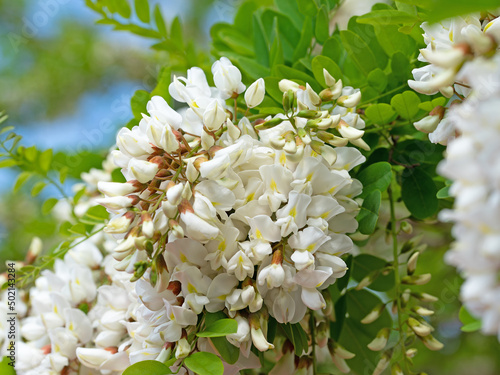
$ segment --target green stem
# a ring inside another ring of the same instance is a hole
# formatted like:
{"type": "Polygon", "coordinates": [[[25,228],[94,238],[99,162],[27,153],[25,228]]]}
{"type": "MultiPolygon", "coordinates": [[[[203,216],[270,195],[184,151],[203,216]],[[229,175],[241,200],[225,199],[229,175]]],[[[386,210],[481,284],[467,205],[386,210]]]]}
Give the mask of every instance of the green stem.
{"type": "Polygon", "coordinates": [[[391,231],[393,243],[393,254],[394,258],[393,265],[395,281],[395,299],[397,307],[398,326],[400,337],[400,343],[402,352],[404,373],[406,374],[410,374],[406,357],[405,339],[403,329],[403,325],[402,314],[403,310],[401,304],[401,281],[399,269],[399,254],[398,250],[397,227],[397,221],[395,213],[395,203],[391,185],[388,189],[388,194],[390,205],[391,231]]]}

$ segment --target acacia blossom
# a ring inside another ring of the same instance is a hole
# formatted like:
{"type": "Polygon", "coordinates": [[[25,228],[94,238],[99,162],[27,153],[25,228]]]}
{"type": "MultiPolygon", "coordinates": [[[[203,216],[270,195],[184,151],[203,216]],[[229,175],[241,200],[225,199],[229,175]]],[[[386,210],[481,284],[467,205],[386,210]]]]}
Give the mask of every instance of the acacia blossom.
{"type": "MultiPolygon", "coordinates": [[[[187,373],[182,361],[192,350],[215,352],[208,338],[200,338],[193,344],[191,339],[198,328],[198,315],[221,312],[238,322],[238,332],[228,336],[229,342],[241,350],[240,360],[226,368],[236,373],[241,369],[260,366],[258,357],[250,350],[252,346],[263,352],[275,346],[266,340],[268,313],[280,323],[299,323],[306,317],[308,309],[320,311],[328,306],[322,291],[346,273],[347,267],[340,256],[354,247],[347,234],[356,231],[359,206],[354,199],[362,190],[361,184],[350,177],[349,171],[366,159],[347,143],[369,150],[362,139],[364,123],[354,110],[361,98],[360,90],[344,86],[325,70],[326,89],[317,94],[311,87],[284,80],[279,83],[284,95],[284,113],[240,118],[226,102],[245,92],[240,71],[223,57],[212,68],[216,87],[210,87],[203,71],[195,67],[188,70],[186,78],[175,76],[169,90],[175,100],[186,105],[184,111],[174,111],[162,97],[154,96],[147,105],[148,114],[133,129],[123,128],[117,134],[117,149],[111,151],[110,158],[121,170],[127,182],[113,182],[109,173],[103,172],[102,178],[88,178],[91,200],[104,206],[112,216],[97,240],[83,242],[81,253],[74,261],[73,250],[57,263],[54,271],[45,271],[31,293],[45,295],[43,307],[38,307],[36,297],[26,320],[25,346],[33,352],[29,360],[19,360],[19,373],[62,371],[77,372],[80,366],[100,374],[119,374],[131,364],[150,359],[161,361],[174,358],[172,369],[187,373]],[[48,328],[39,314],[54,310],[55,305],[60,313],[50,315],[53,322],[48,328]],[[50,353],[54,360],[32,360],[40,353],[50,353]],[[96,276],[105,274],[109,284],[98,286],[96,276]],[[73,330],[72,319],[85,329],[85,334],[73,330]],[[105,196],[95,199],[95,184],[105,196]],[[82,302],[90,306],[87,315],[80,309],[82,302]]],[[[249,110],[259,105],[265,95],[265,82],[261,78],[249,86],[244,96],[249,110]]]]}

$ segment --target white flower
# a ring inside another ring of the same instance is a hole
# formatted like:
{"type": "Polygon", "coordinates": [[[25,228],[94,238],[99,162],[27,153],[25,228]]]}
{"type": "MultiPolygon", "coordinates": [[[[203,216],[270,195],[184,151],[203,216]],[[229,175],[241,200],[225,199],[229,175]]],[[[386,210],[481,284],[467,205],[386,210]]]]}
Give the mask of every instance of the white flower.
{"type": "Polygon", "coordinates": [[[203,121],[208,130],[212,131],[216,131],[221,127],[225,120],[227,115],[224,109],[219,102],[220,101],[213,99],[211,103],[207,106],[203,115],[203,121]]]}
{"type": "Polygon", "coordinates": [[[264,79],[260,78],[253,83],[253,84],[248,87],[246,91],[244,96],[246,104],[249,108],[253,108],[259,105],[263,101],[265,94],[265,84],[264,79]]]}
{"type": "Polygon", "coordinates": [[[222,57],[222,58],[214,63],[212,67],[212,71],[214,78],[214,82],[216,86],[220,91],[222,99],[227,99],[231,97],[235,94],[239,94],[245,90],[245,86],[241,81],[241,73],[226,57],[222,57]]]}

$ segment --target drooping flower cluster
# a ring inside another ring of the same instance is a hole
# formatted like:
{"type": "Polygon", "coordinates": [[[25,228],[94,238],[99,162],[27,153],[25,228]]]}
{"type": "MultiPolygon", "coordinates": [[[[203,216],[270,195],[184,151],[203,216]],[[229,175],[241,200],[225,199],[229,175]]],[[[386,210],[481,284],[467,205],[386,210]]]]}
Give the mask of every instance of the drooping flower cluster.
{"type": "MultiPolygon", "coordinates": [[[[472,87],[478,78],[466,73],[466,68],[468,64],[481,56],[490,57],[494,54],[500,43],[500,22],[490,14],[490,18],[481,19],[478,15],[448,19],[432,25],[424,22],[421,26],[425,33],[423,34],[427,47],[420,50],[419,60],[430,64],[413,70],[414,81],[410,79],[409,84],[416,91],[424,94],[431,95],[441,92],[445,97],[455,99],[454,104],[469,96],[472,87]]],[[[418,130],[428,133],[431,142],[445,145],[451,140],[455,138],[458,130],[448,115],[446,108],[438,106],[425,118],[414,124],[418,130]]],[[[486,81],[481,84],[488,84],[486,81]]]]}
{"type": "Polygon", "coordinates": [[[356,231],[358,204],[352,199],[361,192],[361,185],[349,176],[349,170],[365,160],[356,148],[341,147],[350,142],[364,148],[368,147],[362,140],[364,123],[353,110],[360,99],[360,91],[344,86],[325,71],[326,89],[318,94],[307,84],[305,88],[292,81],[282,80],[279,87],[284,93],[284,112],[274,116],[249,112],[264,100],[264,81],[260,78],[245,91],[244,99],[248,110],[239,112],[237,98],[245,90],[239,70],[223,57],[211,67],[216,87],[209,87],[202,69],[190,68],[186,78],[174,78],[169,90],[173,98],[188,107],[176,112],[160,97],[153,97],[147,107],[148,112],[137,126],[120,130],[117,139],[118,149],[111,154],[127,179],[125,183],[101,182],[98,188],[107,196],[99,201],[113,214],[106,230],[117,238],[118,244],[112,251],[117,270],[128,272],[137,283],[136,293],[144,305],[141,310],[143,321],[140,329],[144,338],[141,359],[147,353],[160,353],[166,342],[176,344],[176,357],[181,358],[189,353],[184,341],[186,333],[195,329],[198,313],[222,311],[239,322],[239,331],[228,339],[248,356],[252,344],[263,352],[273,346],[265,338],[266,310],[281,323],[302,321],[308,308],[316,310],[326,307],[321,291],[345,273],[346,265],[339,256],[352,248],[352,242],[344,233],[356,231]],[[234,109],[226,104],[227,99],[234,99],[234,109]]]}
{"type": "Polygon", "coordinates": [[[450,119],[462,135],[448,145],[446,158],[440,169],[441,173],[454,181],[450,191],[455,198],[454,211],[443,213],[442,217],[455,222],[453,233],[457,241],[447,256],[448,261],[463,271],[466,279],[462,287],[461,296],[468,309],[475,315],[481,318],[483,333],[500,335],[500,284],[498,276],[500,269],[500,222],[497,217],[500,210],[500,159],[498,155],[498,145],[500,141],[500,129],[499,125],[500,107],[500,53],[489,59],[480,58],[470,63],[463,73],[473,81],[472,93],[464,103],[451,109],[449,115],[450,119]]]}
{"type": "Polygon", "coordinates": [[[500,206],[500,171],[497,166],[500,162],[497,151],[500,140],[500,129],[498,125],[500,96],[500,55],[498,48],[500,41],[500,23],[499,18],[480,20],[476,15],[444,21],[433,26],[421,25],[426,33],[424,37],[429,46],[420,55],[432,63],[413,72],[420,82],[410,82],[411,86],[419,92],[433,94],[439,90],[446,96],[457,94],[457,99],[449,109],[438,108],[428,117],[415,124],[418,129],[432,133],[428,136],[432,142],[448,144],[445,159],[439,167],[439,173],[454,181],[449,191],[455,198],[454,209],[441,211],[441,220],[456,222],[452,232],[456,240],[445,259],[463,272],[465,279],[461,292],[462,300],[471,312],[482,319],[483,333],[500,335],[500,283],[498,279],[500,268],[500,227],[498,217],[500,206]]]}
{"type": "Polygon", "coordinates": [[[362,190],[361,184],[350,177],[349,171],[365,159],[357,149],[344,146],[349,142],[361,148],[369,148],[362,139],[364,123],[354,111],[361,98],[359,90],[344,86],[325,71],[326,88],[318,94],[310,87],[286,80],[279,82],[283,94],[283,112],[274,116],[256,111],[265,96],[265,80],[259,79],[245,91],[239,70],[223,57],[211,67],[216,87],[210,87],[202,69],[190,68],[186,78],[175,78],[169,89],[173,99],[188,106],[176,112],[160,97],[152,97],[138,126],[121,129],[117,137],[117,149],[110,155],[122,171],[127,183],[111,182],[109,162],[105,163],[103,172],[93,171],[86,180],[90,198],[82,201],[86,208],[96,201],[105,206],[112,215],[105,228],[106,235],[98,235],[81,243],[56,263],[54,271],[44,271],[30,292],[31,304],[27,316],[21,323],[24,341],[20,352],[28,354],[18,359],[18,374],[90,371],[105,374],[119,374],[131,364],[150,359],[177,359],[172,368],[187,373],[181,361],[195,350],[216,353],[208,338],[191,339],[200,329],[199,314],[221,313],[238,321],[238,331],[227,336],[228,341],[242,351],[235,365],[225,364],[227,373],[237,373],[240,369],[259,367],[258,357],[249,350],[253,347],[265,351],[274,347],[267,339],[267,322],[269,314],[281,323],[301,323],[309,309],[320,310],[327,306],[322,291],[345,274],[347,268],[340,256],[352,249],[352,242],[346,234],[356,231],[358,204],[354,199],[362,190]],[[95,199],[93,189],[95,183],[106,197],[95,199]],[[247,109],[238,108],[244,101],[247,109]]]}

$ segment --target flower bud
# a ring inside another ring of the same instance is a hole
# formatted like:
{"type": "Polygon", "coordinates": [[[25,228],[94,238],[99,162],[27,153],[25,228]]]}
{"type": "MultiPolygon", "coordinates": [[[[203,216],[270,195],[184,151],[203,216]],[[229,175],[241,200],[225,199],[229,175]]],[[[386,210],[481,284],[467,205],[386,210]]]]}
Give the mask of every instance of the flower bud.
{"type": "Polygon", "coordinates": [[[418,350],[415,348],[409,348],[406,352],[405,354],[407,358],[412,358],[417,354],[418,350]]]}
{"type": "Polygon", "coordinates": [[[373,371],[373,375],[379,375],[386,369],[390,362],[391,357],[388,352],[384,353],[379,361],[376,366],[375,370],[373,371]]]}
{"type": "Polygon", "coordinates": [[[434,132],[436,129],[441,120],[438,116],[429,115],[416,122],[413,124],[416,129],[420,131],[428,134],[434,132]]]}
{"type": "Polygon", "coordinates": [[[244,97],[246,103],[249,108],[253,108],[259,105],[263,101],[265,94],[265,83],[263,78],[259,78],[259,79],[249,86],[245,93],[244,97]]]}
{"type": "Polygon", "coordinates": [[[419,253],[420,252],[416,251],[409,257],[407,264],[407,271],[408,275],[413,275],[416,269],[419,253]]]}
{"type": "Polygon", "coordinates": [[[154,234],[154,225],[152,221],[151,216],[148,212],[144,212],[141,214],[142,226],[142,233],[148,238],[152,238],[154,234]]]}
{"type": "Polygon", "coordinates": [[[422,341],[425,346],[429,349],[434,351],[441,350],[444,346],[442,343],[435,339],[432,335],[430,335],[423,337],[419,337],[422,341]]]}
{"type": "Polygon", "coordinates": [[[329,87],[331,87],[335,85],[336,81],[330,73],[324,68],[323,69],[323,73],[326,85],[329,87]]]}
{"type": "Polygon", "coordinates": [[[356,107],[359,103],[361,99],[361,93],[359,90],[349,95],[340,96],[337,100],[337,104],[338,104],[344,107],[351,108],[356,107]]]}
{"type": "Polygon", "coordinates": [[[211,131],[215,131],[219,129],[222,125],[227,117],[226,113],[224,109],[221,105],[218,100],[214,99],[210,103],[206,108],[203,117],[203,122],[206,128],[211,131]]]}
{"type": "Polygon", "coordinates": [[[183,229],[176,220],[170,219],[169,222],[169,227],[171,231],[172,234],[177,238],[182,238],[184,237],[184,233],[183,229]]]}
{"type": "Polygon", "coordinates": [[[178,184],[176,184],[171,181],[167,187],[167,191],[166,196],[169,203],[175,206],[179,204],[182,198],[182,194],[183,190],[184,187],[182,183],[178,184]]]}
{"type": "Polygon", "coordinates": [[[408,285],[423,285],[429,282],[431,278],[431,273],[426,273],[428,274],[416,275],[406,276],[401,279],[401,283],[408,285]]]}
{"type": "Polygon", "coordinates": [[[226,121],[227,131],[230,137],[235,140],[235,139],[239,138],[241,134],[241,130],[235,125],[234,124],[231,120],[227,119],[226,121]]]}
{"type": "Polygon", "coordinates": [[[397,363],[396,363],[392,365],[391,371],[391,375],[404,375],[403,370],[402,372],[401,366],[397,363]]]}
{"type": "Polygon", "coordinates": [[[337,129],[342,136],[343,137],[349,139],[350,141],[355,140],[360,138],[364,135],[364,131],[358,129],[353,127],[349,126],[345,121],[341,120],[339,125],[337,129]]]}
{"type": "Polygon", "coordinates": [[[370,148],[368,144],[361,138],[357,139],[350,139],[349,142],[350,142],[354,145],[364,150],[369,151],[370,151],[370,148]]]}
{"type": "Polygon", "coordinates": [[[131,174],[135,179],[142,183],[150,182],[155,176],[159,169],[157,164],[142,160],[134,159],[134,158],[130,160],[128,167],[131,174]]]}
{"type": "Polygon", "coordinates": [[[311,140],[311,138],[308,132],[303,128],[298,128],[298,129],[297,133],[304,143],[305,144],[310,144],[311,140]]]}
{"type": "Polygon", "coordinates": [[[131,181],[123,183],[99,181],[97,185],[99,191],[109,197],[116,196],[122,196],[137,192],[140,190],[140,186],[137,180],[135,185],[139,185],[139,186],[134,186],[134,183],[131,181]]]}
{"type": "Polygon", "coordinates": [[[438,300],[438,298],[429,294],[425,293],[419,293],[415,292],[411,295],[423,302],[437,302],[438,300]]]}
{"type": "Polygon", "coordinates": [[[181,338],[177,343],[176,345],[175,356],[176,359],[184,358],[188,356],[191,350],[191,346],[187,340],[186,338],[181,338]]]}
{"type": "Polygon", "coordinates": [[[127,211],[124,215],[118,215],[112,218],[108,223],[104,229],[105,232],[113,234],[124,233],[128,231],[132,222],[135,218],[135,214],[131,211],[127,211]]]}
{"type": "Polygon", "coordinates": [[[259,124],[255,126],[255,129],[260,131],[261,130],[269,129],[282,123],[283,121],[283,119],[278,117],[276,117],[263,123],[259,124]]]}
{"type": "Polygon", "coordinates": [[[299,111],[296,115],[298,117],[304,118],[313,119],[321,117],[321,112],[314,110],[301,110],[303,111],[299,111]]]}
{"type": "Polygon", "coordinates": [[[99,204],[111,210],[118,210],[129,207],[135,205],[139,202],[139,198],[133,194],[128,196],[121,196],[101,198],[97,198],[96,201],[99,204]]]}
{"type": "Polygon", "coordinates": [[[431,310],[420,306],[414,306],[412,309],[414,312],[421,316],[429,316],[434,314],[434,311],[431,310]]]}
{"type": "Polygon", "coordinates": [[[406,221],[402,221],[400,225],[400,230],[407,234],[411,234],[413,232],[413,228],[411,224],[410,223],[406,221]]]}
{"type": "Polygon", "coordinates": [[[369,314],[364,317],[361,321],[362,324],[369,324],[373,322],[378,319],[381,315],[385,308],[385,304],[380,304],[376,306],[369,313],[369,314]]]}
{"type": "Polygon", "coordinates": [[[306,83],[306,92],[310,101],[313,105],[317,107],[321,105],[321,100],[317,93],[312,89],[308,83],[306,83]]]}
{"type": "Polygon", "coordinates": [[[389,336],[390,332],[390,328],[387,327],[382,329],[378,332],[376,336],[367,346],[370,350],[375,351],[379,351],[384,349],[387,343],[389,336]]]}
{"type": "Polygon", "coordinates": [[[419,336],[428,336],[432,332],[432,328],[428,326],[421,323],[417,320],[415,318],[409,317],[407,321],[408,326],[419,336]]]}
{"type": "Polygon", "coordinates": [[[282,79],[279,83],[279,87],[280,91],[285,92],[289,91],[287,90],[293,90],[291,91],[296,92],[300,87],[301,86],[297,83],[287,79],[282,79]]]}
{"type": "Polygon", "coordinates": [[[36,259],[41,252],[42,250],[42,244],[43,246],[42,240],[38,237],[34,236],[36,237],[33,237],[31,242],[25,259],[25,263],[28,264],[32,264],[36,259]]]}

